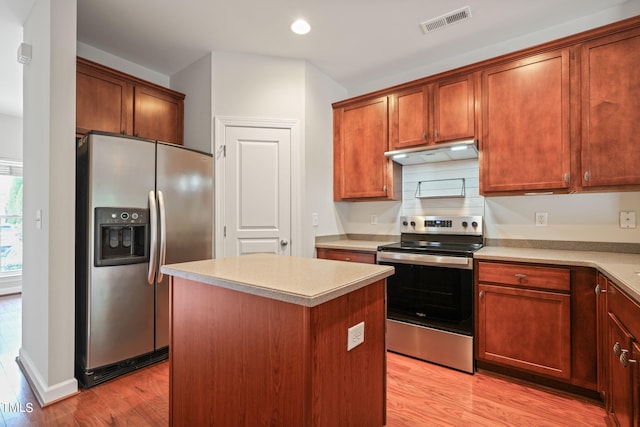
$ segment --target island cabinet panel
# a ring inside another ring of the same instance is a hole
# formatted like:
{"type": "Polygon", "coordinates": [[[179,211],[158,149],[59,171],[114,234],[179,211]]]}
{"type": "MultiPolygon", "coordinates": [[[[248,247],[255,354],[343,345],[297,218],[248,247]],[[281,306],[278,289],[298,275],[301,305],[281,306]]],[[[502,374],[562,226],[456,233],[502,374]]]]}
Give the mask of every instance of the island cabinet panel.
{"type": "Polygon", "coordinates": [[[605,374],[607,378],[606,408],[610,424],[625,427],[637,427],[640,423],[640,377],[638,336],[640,338],[640,305],[631,299],[614,284],[609,281],[607,292],[607,329],[605,351],[605,374]]]}
{"type": "Polygon", "coordinates": [[[326,259],[342,261],[357,262],[367,263],[372,264],[376,264],[376,254],[373,252],[356,251],[350,250],[337,249],[317,248],[317,258],[322,259],[326,259]]]}
{"type": "Polygon", "coordinates": [[[568,191],[570,180],[570,99],[569,48],[536,55],[489,68],[482,72],[482,123],[483,129],[481,165],[481,190],[483,194],[510,192],[568,191]]]}
{"type": "Polygon", "coordinates": [[[338,201],[347,200],[401,200],[401,167],[385,157],[384,152],[388,151],[388,97],[384,96],[373,99],[365,100],[339,107],[334,109],[334,200],[338,201]]]}
{"type": "Polygon", "coordinates": [[[640,185],[640,150],[638,150],[638,136],[640,132],[640,73],[637,68],[640,63],[640,29],[635,29],[585,43],[582,48],[582,187],[595,187],[640,185]]]}
{"type": "Polygon", "coordinates": [[[173,277],[171,291],[170,394],[170,422],[172,426],[327,426],[347,425],[382,426],[385,406],[384,384],[385,372],[385,280],[378,282],[314,307],[306,307],[179,278],[173,277]],[[347,329],[361,322],[365,322],[365,340],[362,344],[347,352],[347,329]]]}

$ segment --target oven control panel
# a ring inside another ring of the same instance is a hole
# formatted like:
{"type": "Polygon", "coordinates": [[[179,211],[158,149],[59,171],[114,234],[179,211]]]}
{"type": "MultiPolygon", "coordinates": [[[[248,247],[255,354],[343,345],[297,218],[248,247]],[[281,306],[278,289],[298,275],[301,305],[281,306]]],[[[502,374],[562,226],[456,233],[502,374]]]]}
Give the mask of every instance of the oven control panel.
{"type": "Polygon", "coordinates": [[[447,234],[458,234],[479,235],[483,234],[483,216],[404,216],[400,218],[400,229],[401,233],[447,234]]]}

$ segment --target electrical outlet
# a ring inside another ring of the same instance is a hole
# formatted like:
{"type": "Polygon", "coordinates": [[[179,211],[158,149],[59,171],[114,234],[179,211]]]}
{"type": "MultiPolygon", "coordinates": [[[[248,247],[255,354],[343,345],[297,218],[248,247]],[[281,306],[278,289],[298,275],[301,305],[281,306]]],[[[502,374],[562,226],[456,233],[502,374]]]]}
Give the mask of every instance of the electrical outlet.
{"type": "Polygon", "coordinates": [[[538,226],[547,226],[548,224],[548,213],[546,212],[536,212],[535,215],[535,225],[538,226]]]}
{"type": "Polygon", "coordinates": [[[364,342],[364,322],[360,322],[360,323],[352,327],[348,328],[348,335],[347,350],[349,351],[356,347],[364,342]]]}
{"type": "Polygon", "coordinates": [[[634,211],[620,211],[620,215],[619,219],[620,223],[620,228],[627,229],[631,229],[636,228],[636,212],[634,211]]]}
{"type": "Polygon", "coordinates": [[[318,213],[312,213],[312,226],[314,226],[314,227],[319,225],[319,220],[318,213]]]}
{"type": "Polygon", "coordinates": [[[370,217],[370,221],[371,225],[377,225],[378,222],[377,215],[371,215],[370,217]]]}

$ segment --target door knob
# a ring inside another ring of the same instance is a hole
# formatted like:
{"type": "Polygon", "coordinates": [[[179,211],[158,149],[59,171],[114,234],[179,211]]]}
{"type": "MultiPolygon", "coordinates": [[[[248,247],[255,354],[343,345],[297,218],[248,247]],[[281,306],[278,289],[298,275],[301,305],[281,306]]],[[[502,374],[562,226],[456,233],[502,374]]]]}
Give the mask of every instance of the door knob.
{"type": "Polygon", "coordinates": [[[280,245],[283,247],[286,247],[288,244],[289,243],[287,239],[283,239],[280,241],[280,245]]]}

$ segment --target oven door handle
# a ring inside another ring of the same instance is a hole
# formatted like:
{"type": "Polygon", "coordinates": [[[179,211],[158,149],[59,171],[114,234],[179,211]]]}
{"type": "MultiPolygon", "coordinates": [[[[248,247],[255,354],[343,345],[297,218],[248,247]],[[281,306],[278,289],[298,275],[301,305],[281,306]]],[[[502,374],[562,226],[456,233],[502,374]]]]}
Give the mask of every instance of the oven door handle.
{"type": "Polygon", "coordinates": [[[404,253],[397,252],[377,251],[377,262],[385,262],[431,266],[446,267],[469,270],[473,269],[473,259],[468,257],[460,257],[442,256],[427,254],[415,254],[403,252],[404,253]]]}

